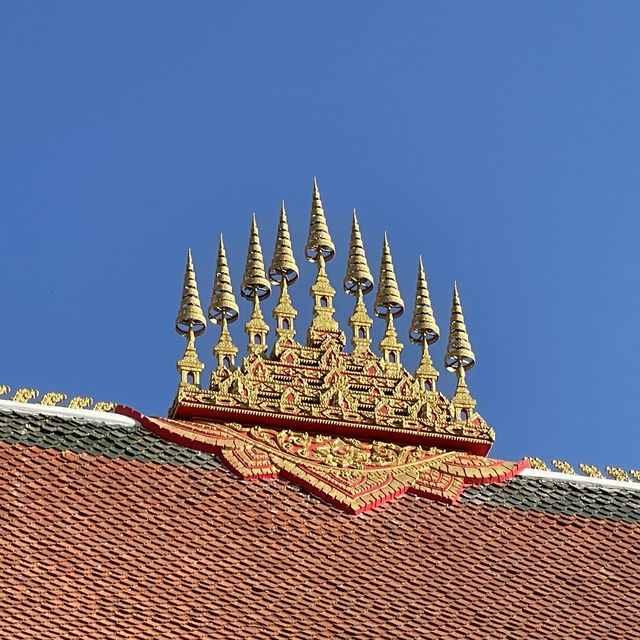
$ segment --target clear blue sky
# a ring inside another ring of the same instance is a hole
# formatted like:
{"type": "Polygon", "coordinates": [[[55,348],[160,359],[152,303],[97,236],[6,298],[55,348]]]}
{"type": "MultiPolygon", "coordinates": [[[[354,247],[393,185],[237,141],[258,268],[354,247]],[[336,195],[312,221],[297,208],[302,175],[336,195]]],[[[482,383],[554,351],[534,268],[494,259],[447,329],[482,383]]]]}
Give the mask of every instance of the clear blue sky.
{"type": "MultiPolygon", "coordinates": [[[[285,198],[302,277],[291,293],[300,313],[299,336],[304,336],[311,306],[307,292],[314,268],[303,260],[312,177],[316,174],[338,254],[328,268],[337,289],[343,278],[351,208],[357,207],[371,268],[377,276],[383,231],[387,229],[402,293],[409,308],[397,325],[406,345],[402,362],[413,371],[419,351],[406,341],[418,254],[422,252],[438,323],[446,335],[453,279],[457,279],[477,364],[467,378],[480,411],[498,432],[493,454],[513,459],[528,455],[640,468],[640,421],[638,415],[640,224],[640,5],[636,2],[155,2],[4,2],[0,8],[0,212],[1,309],[0,382],[122,402],[149,414],[164,414],[178,383],[174,366],[185,344],[173,331],[188,245],[193,249],[203,304],[208,305],[218,234],[224,232],[236,286],[241,278],[251,211],[257,214],[266,255],[272,250],[280,199],[285,198]]],[[[440,388],[450,394],[454,377],[442,370],[445,334],[431,352],[442,372],[440,388]]],[[[209,370],[216,327],[210,326],[198,349],[209,370]]],[[[249,304],[241,300],[242,317],[231,329],[242,346],[249,304]]],[[[337,303],[343,323],[353,302],[340,292],[337,303]]]]}

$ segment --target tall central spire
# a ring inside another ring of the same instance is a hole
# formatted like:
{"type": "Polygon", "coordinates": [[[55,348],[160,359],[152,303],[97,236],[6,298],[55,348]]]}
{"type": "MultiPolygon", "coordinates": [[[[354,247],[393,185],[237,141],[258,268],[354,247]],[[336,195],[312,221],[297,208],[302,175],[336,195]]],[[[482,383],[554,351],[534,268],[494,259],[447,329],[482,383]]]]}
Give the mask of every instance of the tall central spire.
{"type": "Polygon", "coordinates": [[[317,264],[317,274],[316,279],[310,290],[310,294],[314,301],[313,313],[314,317],[307,333],[307,341],[310,346],[319,343],[328,335],[335,337],[342,336],[338,324],[334,318],[333,298],[336,290],[331,286],[326,272],[325,263],[335,256],[335,247],[329,232],[316,180],[314,177],[308,239],[305,249],[305,254],[308,260],[317,264]]]}

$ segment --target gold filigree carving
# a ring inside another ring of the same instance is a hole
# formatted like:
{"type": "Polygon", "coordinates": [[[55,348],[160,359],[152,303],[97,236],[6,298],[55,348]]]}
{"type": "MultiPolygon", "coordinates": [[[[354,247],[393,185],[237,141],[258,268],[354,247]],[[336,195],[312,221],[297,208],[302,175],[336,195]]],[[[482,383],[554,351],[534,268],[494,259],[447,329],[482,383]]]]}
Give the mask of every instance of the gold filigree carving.
{"type": "Polygon", "coordinates": [[[39,400],[39,404],[51,406],[54,406],[66,400],[67,399],[67,395],[63,393],[48,392],[39,400]]]}
{"type": "Polygon", "coordinates": [[[93,404],[93,398],[89,397],[82,397],[78,396],[72,398],[68,404],[68,407],[74,409],[85,409],[89,407],[93,404]]]}
{"type": "Polygon", "coordinates": [[[582,463],[579,463],[579,467],[583,473],[589,477],[596,478],[603,478],[602,474],[596,466],[582,463]]]}
{"type": "Polygon", "coordinates": [[[549,471],[549,470],[545,462],[541,459],[536,457],[532,457],[526,456],[524,459],[528,461],[532,469],[544,471],[549,471]]]}
{"type": "Polygon", "coordinates": [[[35,389],[23,388],[19,388],[14,394],[11,399],[12,401],[22,403],[26,403],[34,399],[39,395],[39,391],[35,389]]]}
{"type": "Polygon", "coordinates": [[[575,474],[575,470],[568,462],[554,459],[552,463],[556,468],[560,472],[566,474],[575,474]]]}
{"type": "Polygon", "coordinates": [[[618,467],[606,466],[605,469],[609,476],[615,480],[620,481],[626,482],[630,482],[630,479],[626,472],[621,468],[618,467]]]}

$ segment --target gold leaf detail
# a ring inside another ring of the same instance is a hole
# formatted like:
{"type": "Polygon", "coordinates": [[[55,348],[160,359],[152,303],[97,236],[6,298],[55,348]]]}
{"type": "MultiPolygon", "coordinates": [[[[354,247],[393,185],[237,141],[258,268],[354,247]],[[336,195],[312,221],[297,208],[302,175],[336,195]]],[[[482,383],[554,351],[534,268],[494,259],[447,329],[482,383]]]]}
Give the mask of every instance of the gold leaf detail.
{"type": "Polygon", "coordinates": [[[84,409],[89,407],[93,402],[93,398],[89,397],[73,397],[70,401],[67,406],[74,409],[84,409]]]}
{"type": "Polygon", "coordinates": [[[116,408],[116,403],[110,402],[100,401],[102,402],[97,402],[93,408],[94,412],[95,411],[109,412],[116,408]]]}
{"type": "Polygon", "coordinates": [[[67,399],[66,394],[54,392],[48,392],[40,399],[39,404],[49,406],[54,406],[67,399]]]}
{"type": "Polygon", "coordinates": [[[603,478],[602,474],[596,466],[580,463],[579,467],[585,475],[594,478],[603,478]]]}
{"type": "Polygon", "coordinates": [[[561,473],[568,474],[575,474],[575,470],[568,462],[554,459],[552,463],[561,473]]]}
{"type": "Polygon", "coordinates": [[[39,391],[35,389],[19,388],[14,394],[11,400],[15,402],[26,403],[34,399],[39,395],[39,391]]]}
{"type": "Polygon", "coordinates": [[[549,471],[548,467],[542,459],[535,457],[524,456],[526,457],[524,459],[528,461],[532,469],[540,470],[545,471],[549,471]]]}
{"type": "Polygon", "coordinates": [[[604,468],[606,471],[614,480],[626,482],[630,482],[630,478],[622,468],[608,466],[604,468]]]}

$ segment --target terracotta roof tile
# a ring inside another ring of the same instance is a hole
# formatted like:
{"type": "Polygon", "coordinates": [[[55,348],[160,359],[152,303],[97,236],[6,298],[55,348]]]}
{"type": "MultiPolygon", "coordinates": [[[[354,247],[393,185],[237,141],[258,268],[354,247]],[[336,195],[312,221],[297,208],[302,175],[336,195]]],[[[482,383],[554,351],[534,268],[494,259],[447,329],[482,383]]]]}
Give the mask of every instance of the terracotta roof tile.
{"type": "MultiPolygon", "coordinates": [[[[25,638],[252,638],[517,638],[588,637],[627,638],[640,636],[640,622],[636,614],[640,600],[639,570],[640,526],[625,522],[538,511],[518,503],[518,495],[529,501],[531,480],[484,492],[474,488],[471,500],[451,507],[408,495],[362,516],[347,515],[282,481],[241,482],[205,456],[191,456],[138,433],[156,455],[189,462],[170,465],[124,459],[119,453],[130,450],[123,440],[114,446],[103,432],[100,445],[119,454],[108,457],[31,446],[0,444],[0,608],[4,613],[3,637],[25,638]],[[502,490],[511,508],[491,506],[502,490]]],[[[569,491],[585,503],[608,498],[572,486],[569,491]]]]}

